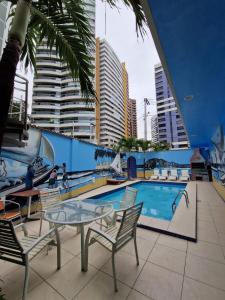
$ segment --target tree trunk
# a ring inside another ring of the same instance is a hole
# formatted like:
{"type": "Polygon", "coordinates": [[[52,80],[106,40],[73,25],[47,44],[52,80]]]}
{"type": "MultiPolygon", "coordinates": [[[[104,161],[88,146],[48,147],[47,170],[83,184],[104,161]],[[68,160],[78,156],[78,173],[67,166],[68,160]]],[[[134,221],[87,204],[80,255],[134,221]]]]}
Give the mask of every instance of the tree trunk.
{"type": "Polygon", "coordinates": [[[2,146],[3,138],[4,133],[8,117],[8,113],[12,96],[13,94],[15,74],[16,74],[16,68],[18,63],[21,50],[24,44],[25,39],[30,16],[31,0],[18,0],[14,18],[9,34],[8,41],[2,55],[2,58],[0,62],[0,151],[2,146]]]}
{"type": "Polygon", "coordinates": [[[13,92],[16,69],[19,60],[20,50],[20,46],[18,41],[16,40],[9,40],[4,50],[0,64],[0,120],[0,150],[1,148],[3,139],[4,131],[6,124],[8,116],[8,112],[13,92]]]}

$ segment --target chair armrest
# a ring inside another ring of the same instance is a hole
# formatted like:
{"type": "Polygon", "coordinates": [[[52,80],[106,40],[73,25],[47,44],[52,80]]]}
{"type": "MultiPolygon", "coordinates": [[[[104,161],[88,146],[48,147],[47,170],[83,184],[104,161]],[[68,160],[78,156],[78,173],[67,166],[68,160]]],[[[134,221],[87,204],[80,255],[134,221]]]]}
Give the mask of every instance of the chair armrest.
{"type": "Polygon", "coordinates": [[[15,205],[18,206],[18,207],[20,211],[20,204],[14,201],[10,200],[4,200],[5,203],[10,203],[15,205]]]}
{"type": "Polygon", "coordinates": [[[32,244],[30,248],[25,251],[24,250],[24,254],[28,254],[32,249],[36,247],[39,243],[50,235],[54,232],[58,231],[57,230],[57,227],[53,228],[45,234],[39,238],[32,244]]]}
{"type": "Polygon", "coordinates": [[[110,235],[103,231],[90,227],[89,227],[88,231],[92,231],[100,235],[106,239],[110,242],[114,244],[116,243],[116,240],[110,236],[110,235]]]}
{"type": "Polygon", "coordinates": [[[19,228],[19,227],[23,227],[22,228],[23,231],[25,236],[29,235],[28,234],[28,232],[25,224],[23,223],[19,223],[21,224],[14,225],[14,228],[15,230],[19,228]]]}

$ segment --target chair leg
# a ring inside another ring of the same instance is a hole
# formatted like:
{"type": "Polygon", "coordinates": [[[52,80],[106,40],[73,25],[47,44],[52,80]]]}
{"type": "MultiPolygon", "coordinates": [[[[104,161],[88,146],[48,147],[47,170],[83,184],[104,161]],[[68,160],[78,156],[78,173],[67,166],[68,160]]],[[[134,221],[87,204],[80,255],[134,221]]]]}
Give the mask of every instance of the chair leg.
{"type": "Polygon", "coordinates": [[[134,244],[136,257],[137,265],[139,265],[139,259],[138,254],[137,243],[136,238],[136,234],[135,232],[134,239],[134,244]]]}
{"type": "Polygon", "coordinates": [[[84,262],[84,270],[82,271],[87,272],[88,270],[88,256],[89,240],[91,232],[91,231],[89,228],[88,231],[86,235],[85,243],[84,262]]]}
{"type": "Polygon", "coordinates": [[[43,220],[43,216],[41,211],[40,222],[39,235],[40,236],[41,236],[42,228],[43,220]]]}
{"type": "Polygon", "coordinates": [[[116,278],[115,263],[115,252],[113,248],[112,253],[112,268],[113,272],[114,286],[115,292],[118,292],[117,283],[116,278]]]}
{"type": "Polygon", "coordinates": [[[29,265],[28,256],[26,256],[25,259],[25,277],[24,281],[23,294],[22,300],[26,300],[27,299],[27,295],[29,280],[29,265]]]}
{"type": "Polygon", "coordinates": [[[61,267],[61,244],[59,234],[57,227],[55,227],[55,232],[57,247],[57,269],[59,270],[61,267]]]}

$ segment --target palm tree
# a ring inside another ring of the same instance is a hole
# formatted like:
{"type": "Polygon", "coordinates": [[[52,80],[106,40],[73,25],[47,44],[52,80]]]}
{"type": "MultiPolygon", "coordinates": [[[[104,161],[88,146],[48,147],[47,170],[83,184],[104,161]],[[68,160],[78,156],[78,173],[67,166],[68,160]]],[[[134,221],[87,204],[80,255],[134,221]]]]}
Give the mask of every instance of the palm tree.
{"type": "MultiPolygon", "coordinates": [[[[13,91],[16,68],[20,58],[25,61],[26,68],[30,63],[35,67],[35,50],[38,44],[42,42],[45,37],[47,45],[50,49],[55,46],[57,55],[66,62],[73,78],[79,80],[83,97],[95,96],[95,92],[92,81],[93,73],[93,64],[90,53],[94,47],[94,38],[91,31],[85,11],[84,0],[8,0],[12,5],[14,12],[12,15],[12,25],[8,37],[7,44],[3,52],[2,58],[0,62],[0,89],[1,93],[0,128],[0,148],[2,144],[2,140],[7,119],[10,102],[13,91]]],[[[136,17],[137,34],[139,31],[142,36],[145,32],[143,26],[146,22],[143,10],[142,11],[141,0],[123,0],[126,6],[132,8],[136,17]]],[[[112,8],[116,6],[117,0],[106,0],[112,8]]],[[[6,0],[0,0],[1,2],[6,0]]]]}
{"type": "Polygon", "coordinates": [[[145,167],[146,159],[145,154],[147,150],[151,147],[151,141],[146,140],[142,139],[138,139],[140,140],[137,140],[137,143],[138,145],[144,153],[144,164],[143,162],[144,168],[144,179],[145,177],[145,167]]]}
{"type": "Polygon", "coordinates": [[[137,140],[136,139],[132,137],[128,137],[128,138],[123,137],[119,142],[120,148],[125,151],[130,152],[132,151],[130,150],[137,149],[137,142],[136,142],[137,140]]]}
{"type": "Polygon", "coordinates": [[[153,143],[151,146],[151,147],[153,150],[154,151],[163,151],[168,150],[170,149],[170,145],[167,143],[157,142],[159,143],[153,143]]]}

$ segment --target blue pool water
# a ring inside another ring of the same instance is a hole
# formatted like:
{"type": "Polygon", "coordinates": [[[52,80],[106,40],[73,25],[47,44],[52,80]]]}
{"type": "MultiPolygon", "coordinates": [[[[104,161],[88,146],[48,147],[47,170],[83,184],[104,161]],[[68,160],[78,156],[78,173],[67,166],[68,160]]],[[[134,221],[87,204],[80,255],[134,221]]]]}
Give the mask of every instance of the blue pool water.
{"type": "MultiPolygon", "coordinates": [[[[166,183],[138,182],[140,183],[133,184],[132,187],[138,189],[137,198],[137,202],[144,202],[142,211],[142,215],[150,217],[153,217],[166,220],[171,220],[173,215],[171,206],[175,198],[180,190],[184,190],[187,184],[166,183]]],[[[93,198],[106,201],[121,201],[122,198],[125,192],[125,188],[124,188],[117,191],[115,191],[105,194],[99,195],[93,198]]],[[[182,196],[179,196],[176,201],[176,204],[178,204],[182,196]]],[[[119,205],[117,204],[114,208],[118,208],[119,205]]]]}

